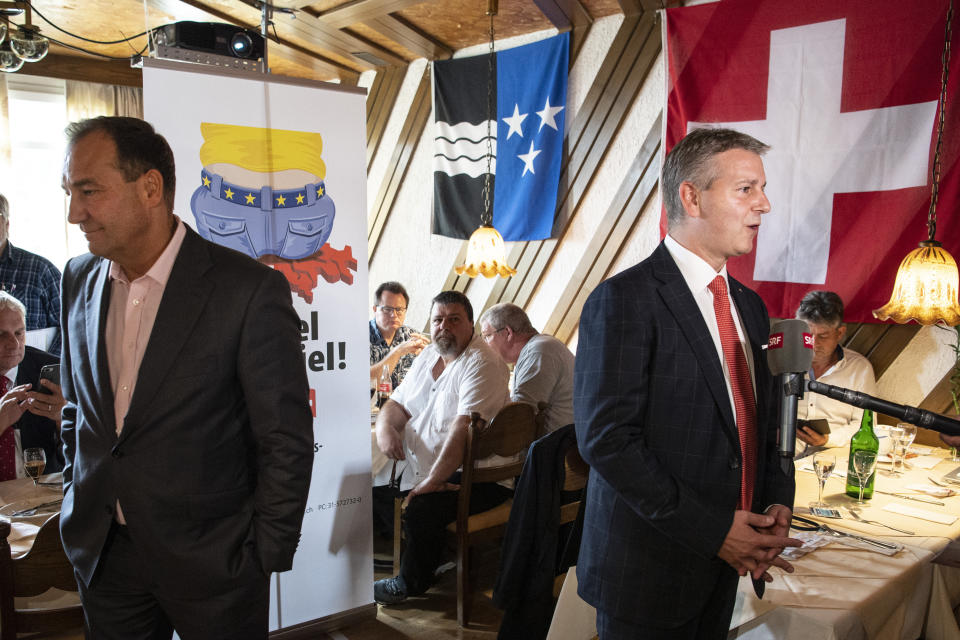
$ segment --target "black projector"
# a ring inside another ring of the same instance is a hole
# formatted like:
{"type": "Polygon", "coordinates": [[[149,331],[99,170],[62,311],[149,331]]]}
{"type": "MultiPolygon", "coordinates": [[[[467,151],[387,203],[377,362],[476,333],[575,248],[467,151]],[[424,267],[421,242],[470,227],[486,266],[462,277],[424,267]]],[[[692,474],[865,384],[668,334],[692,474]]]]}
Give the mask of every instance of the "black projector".
{"type": "Polygon", "coordinates": [[[264,58],[264,40],[261,34],[253,30],[224,23],[206,23],[187,21],[181,21],[154,29],[153,33],[156,44],[176,48],[253,60],[264,58]]]}

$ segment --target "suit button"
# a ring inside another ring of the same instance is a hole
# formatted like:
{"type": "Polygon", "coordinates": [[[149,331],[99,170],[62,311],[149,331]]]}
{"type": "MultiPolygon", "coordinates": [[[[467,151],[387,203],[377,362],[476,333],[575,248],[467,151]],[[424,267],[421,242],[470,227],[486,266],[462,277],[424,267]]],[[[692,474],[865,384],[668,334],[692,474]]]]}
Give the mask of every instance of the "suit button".
{"type": "Polygon", "coordinates": [[[117,447],[116,447],[111,451],[111,455],[115,458],[118,459],[122,457],[123,453],[121,449],[117,447]]]}
{"type": "Polygon", "coordinates": [[[740,469],[740,464],[739,460],[735,459],[731,459],[729,463],[730,469],[736,470],[735,469],[740,469]]]}

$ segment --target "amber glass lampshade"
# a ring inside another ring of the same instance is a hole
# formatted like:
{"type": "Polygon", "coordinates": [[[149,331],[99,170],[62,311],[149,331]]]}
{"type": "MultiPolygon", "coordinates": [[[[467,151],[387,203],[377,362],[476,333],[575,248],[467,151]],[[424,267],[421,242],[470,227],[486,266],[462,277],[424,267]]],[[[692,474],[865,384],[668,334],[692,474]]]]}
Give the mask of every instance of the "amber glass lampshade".
{"type": "Polygon", "coordinates": [[[499,276],[505,278],[516,274],[516,270],[507,265],[505,246],[501,234],[491,225],[482,225],[470,236],[465,263],[466,264],[454,267],[458,275],[465,274],[471,278],[481,275],[488,278],[499,276]]]}
{"type": "Polygon", "coordinates": [[[923,325],[942,324],[953,326],[960,324],[960,306],[958,302],[958,290],[960,281],[957,264],[952,256],[937,241],[924,241],[904,258],[898,270],[891,299],[887,304],[872,313],[879,320],[892,319],[900,324],[914,320],[923,325]]]}

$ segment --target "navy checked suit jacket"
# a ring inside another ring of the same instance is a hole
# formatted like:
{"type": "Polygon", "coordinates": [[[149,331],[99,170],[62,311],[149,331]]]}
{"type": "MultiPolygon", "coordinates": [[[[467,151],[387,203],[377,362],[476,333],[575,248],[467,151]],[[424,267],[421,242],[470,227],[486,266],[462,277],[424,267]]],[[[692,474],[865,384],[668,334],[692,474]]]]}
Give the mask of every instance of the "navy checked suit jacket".
{"type": "MultiPolygon", "coordinates": [[[[575,371],[575,417],[578,443],[583,457],[591,466],[584,531],[577,571],[580,597],[610,616],[665,627],[683,624],[699,612],[720,574],[732,569],[716,555],[732,523],[739,496],[741,463],[739,439],[719,356],[693,295],[662,242],[648,259],[600,284],[591,294],[581,315],[575,371]]],[[[730,290],[751,343],[757,400],[758,458],[753,510],[760,511],[772,504],[793,505],[794,479],[780,472],[776,447],[778,405],[763,346],[769,333],[769,318],[760,297],[730,277],[730,290]]]]}
{"type": "Polygon", "coordinates": [[[114,402],[104,340],[109,295],[109,261],[88,254],[69,261],[63,277],[63,390],[66,401],[62,430],[66,458],[61,529],[64,548],[80,580],[89,585],[120,501],[130,535],[161,589],[187,597],[225,593],[238,583],[289,569],[297,548],[313,463],[313,434],[307,381],[300,348],[300,322],[292,307],[289,285],[281,274],[237,252],[206,241],[188,227],[159,306],[121,434],[116,433],[114,402]]]}

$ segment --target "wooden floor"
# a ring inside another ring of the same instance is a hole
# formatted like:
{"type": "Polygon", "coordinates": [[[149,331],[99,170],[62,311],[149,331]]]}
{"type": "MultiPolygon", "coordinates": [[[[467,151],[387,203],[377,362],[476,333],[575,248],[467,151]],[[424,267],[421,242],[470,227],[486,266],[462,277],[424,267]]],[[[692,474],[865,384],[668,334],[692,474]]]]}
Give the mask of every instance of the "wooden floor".
{"type": "MultiPolygon", "coordinates": [[[[422,597],[411,598],[402,605],[388,606],[378,606],[376,619],[371,619],[340,630],[318,635],[318,640],[385,640],[398,639],[437,640],[455,639],[474,640],[495,640],[503,613],[493,605],[491,598],[492,589],[498,569],[499,554],[497,549],[488,549],[477,554],[478,575],[471,622],[469,628],[463,630],[456,624],[456,568],[441,573],[436,584],[422,597]]],[[[83,633],[72,633],[29,636],[30,640],[83,640],[83,633]]],[[[391,577],[392,573],[376,572],[375,579],[391,577]]],[[[377,553],[378,557],[387,558],[385,553],[377,553]]]]}

